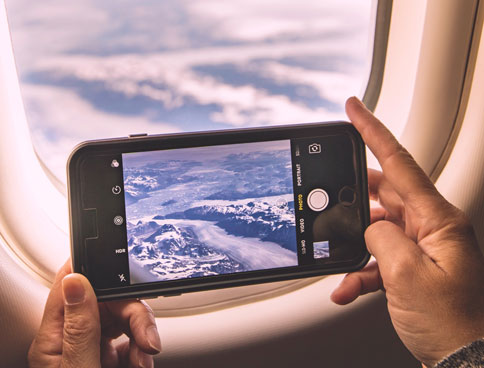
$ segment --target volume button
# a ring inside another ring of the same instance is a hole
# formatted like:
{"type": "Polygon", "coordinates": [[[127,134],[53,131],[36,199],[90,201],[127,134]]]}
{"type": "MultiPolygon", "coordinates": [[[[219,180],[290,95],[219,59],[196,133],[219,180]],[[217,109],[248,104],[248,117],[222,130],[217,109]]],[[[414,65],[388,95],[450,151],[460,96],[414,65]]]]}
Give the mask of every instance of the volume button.
{"type": "Polygon", "coordinates": [[[129,134],[129,138],[136,138],[148,136],[148,134],[146,133],[138,133],[136,134],[129,134]]]}

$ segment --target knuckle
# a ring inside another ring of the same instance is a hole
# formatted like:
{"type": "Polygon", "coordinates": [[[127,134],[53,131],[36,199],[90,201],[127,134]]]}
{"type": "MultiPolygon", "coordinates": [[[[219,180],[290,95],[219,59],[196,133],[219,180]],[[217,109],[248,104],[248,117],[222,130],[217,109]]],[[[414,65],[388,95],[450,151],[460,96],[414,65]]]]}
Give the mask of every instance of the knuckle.
{"type": "Polygon", "coordinates": [[[373,238],[378,237],[383,233],[383,234],[387,232],[389,229],[395,225],[391,224],[389,221],[381,220],[383,221],[378,221],[372,224],[366,229],[365,234],[365,239],[370,242],[373,238]]]}
{"type": "Polygon", "coordinates": [[[139,315],[146,319],[146,318],[154,322],[155,320],[154,313],[150,306],[144,301],[139,301],[139,315]]]}
{"type": "Polygon", "coordinates": [[[129,329],[132,333],[136,335],[140,333],[143,334],[147,327],[156,324],[154,314],[152,310],[147,303],[141,300],[131,300],[126,303],[123,308],[123,318],[129,329]]]}
{"type": "Polygon", "coordinates": [[[387,275],[385,275],[387,279],[397,282],[402,282],[402,280],[407,280],[411,278],[415,273],[415,269],[416,265],[415,262],[415,258],[405,254],[400,254],[398,258],[389,266],[387,275]]]}
{"type": "Polygon", "coordinates": [[[136,327],[140,328],[149,324],[155,324],[155,319],[153,311],[147,304],[147,303],[143,301],[139,301],[137,304],[136,313],[133,313],[131,320],[132,327],[136,328],[136,327]]]}
{"type": "Polygon", "coordinates": [[[71,316],[64,321],[64,340],[68,342],[72,341],[77,343],[79,341],[91,338],[97,334],[97,329],[93,322],[88,319],[82,317],[84,316],[74,315],[76,316],[71,316]]]}
{"type": "MultiPolygon", "coordinates": [[[[87,323],[74,323],[67,320],[64,324],[63,344],[62,345],[63,366],[69,367],[78,366],[80,362],[85,362],[99,359],[95,355],[96,353],[93,347],[99,347],[101,342],[101,337],[99,329],[92,323],[85,322],[87,323]]],[[[91,364],[92,365],[81,365],[84,366],[96,366],[91,364]]]]}
{"type": "Polygon", "coordinates": [[[35,340],[34,340],[29,348],[27,356],[27,360],[29,364],[29,367],[33,367],[35,366],[36,356],[37,354],[35,346],[36,343],[35,340]]]}
{"type": "Polygon", "coordinates": [[[154,319],[154,313],[152,309],[144,300],[140,300],[139,303],[143,306],[147,313],[153,317],[154,319]]]}
{"type": "Polygon", "coordinates": [[[465,213],[460,210],[458,210],[457,214],[455,218],[455,224],[458,229],[464,234],[468,234],[473,233],[473,227],[469,218],[465,213]]]}
{"type": "Polygon", "coordinates": [[[63,349],[63,355],[61,363],[59,368],[70,368],[80,366],[80,364],[83,360],[83,358],[86,354],[87,349],[84,348],[83,344],[76,344],[74,345],[70,343],[64,342],[63,349]]]}
{"type": "Polygon", "coordinates": [[[373,236],[375,232],[377,232],[379,228],[382,221],[378,221],[368,226],[365,232],[365,238],[369,239],[373,236]]]}
{"type": "Polygon", "coordinates": [[[475,235],[473,226],[469,218],[465,213],[458,209],[454,207],[452,212],[449,211],[449,215],[446,222],[443,227],[448,239],[456,241],[460,243],[474,243],[475,239],[475,235]]]}

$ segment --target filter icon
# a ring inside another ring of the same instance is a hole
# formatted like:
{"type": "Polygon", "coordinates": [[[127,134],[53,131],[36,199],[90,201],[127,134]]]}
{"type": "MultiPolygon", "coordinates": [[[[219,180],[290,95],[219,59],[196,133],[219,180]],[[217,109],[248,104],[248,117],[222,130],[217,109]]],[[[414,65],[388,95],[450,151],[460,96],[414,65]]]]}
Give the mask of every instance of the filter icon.
{"type": "Polygon", "coordinates": [[[122,225],[124,221],[122,216],[116,216],[114,219],[114,224],[118,226],[122,225]]]}

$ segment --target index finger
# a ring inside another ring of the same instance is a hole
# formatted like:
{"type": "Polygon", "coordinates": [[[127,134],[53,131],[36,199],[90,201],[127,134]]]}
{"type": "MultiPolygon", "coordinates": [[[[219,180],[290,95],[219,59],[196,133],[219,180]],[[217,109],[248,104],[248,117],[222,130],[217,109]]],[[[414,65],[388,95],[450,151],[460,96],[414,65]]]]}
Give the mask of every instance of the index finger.
{"type": "Polygon", "coordinates": [[[350,97],[346,103],[346,112],[349,118],[355,127],[359,132],[367,145],[379,161],[386,179],[387,179],[404,202],[412,204],[426,198],[440,196],[433,184],[425,173],[419,166],[408,152],[397,140],[389,130],[355,97],[350,97]]]}
{"type": "Polygon", "coordinates": [[[103,334],[113,338],[119,336],[121,330],[131,338],[133,338],[139,348],[145,352],[151,354],[158,354],[161,350],[161,343],[154,315],[152,310],[144,301],[134,300],[123,300],[119,301],[104,302],[100,304],[100,310],[102,318],[102,326],[103,334]]]}

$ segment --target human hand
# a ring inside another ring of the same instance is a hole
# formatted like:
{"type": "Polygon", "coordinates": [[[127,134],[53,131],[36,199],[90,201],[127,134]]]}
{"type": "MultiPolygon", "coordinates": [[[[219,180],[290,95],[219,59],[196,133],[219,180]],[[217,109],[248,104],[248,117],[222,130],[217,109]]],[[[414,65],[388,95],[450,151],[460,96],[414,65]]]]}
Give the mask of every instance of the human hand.
{"type": "Polygon", "coordinates": [[[46,303],[43,317],[40,328],[29,350],[28,361],[31,368],[42,367],[89,368],[104,367],[108,368],[117,367],[153,367],[153,359],[150,354],[158,354],[161,350],[161,344],[152,310],[143,302],[133,300],[98,303],[93,290],[87,279],[79,274],[71,274],[70,259],[58,272],[46,303]],[[124,334],[129,337],[129,341],[114,346],[112,340],[124,334]]]}
{"type": "Polygon", "coordinates": [[[368,249],[376,260],[360,271],[348,274],[330,296],[335,303],[343,305],[351,302],[361,295],[381,289],[385,291],[389,313],[396,331],[402,341],[415,357],[429,368],[461,347],[484,336],[484,259],[480,251],[471,225],[465,215],[442,197],[427,176],[410,155],[358,99],[350,98],[346,104],[346,113],[382,166],[382,173],[369,169],[369,190],[371,198],[379,201],[382,207],[372,210],[372,223],[366,231],[365,236],[368,249]]]}

